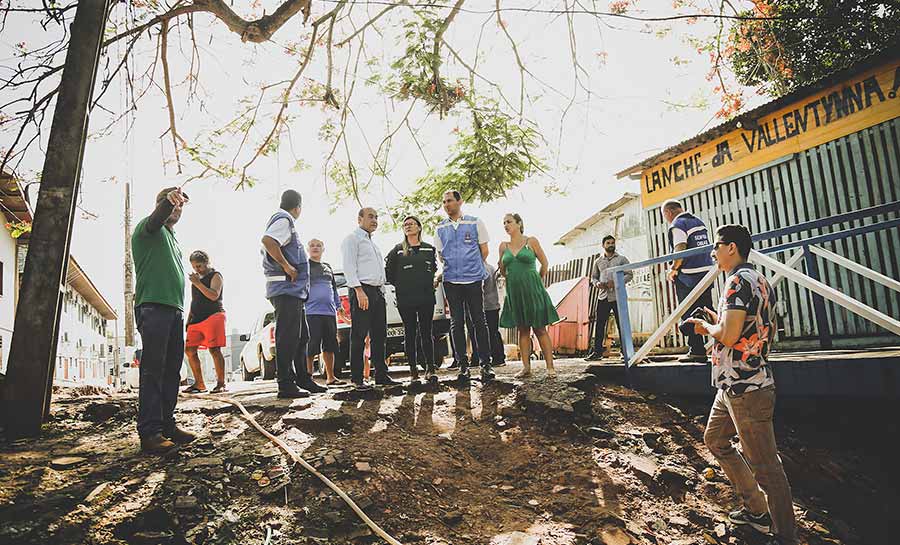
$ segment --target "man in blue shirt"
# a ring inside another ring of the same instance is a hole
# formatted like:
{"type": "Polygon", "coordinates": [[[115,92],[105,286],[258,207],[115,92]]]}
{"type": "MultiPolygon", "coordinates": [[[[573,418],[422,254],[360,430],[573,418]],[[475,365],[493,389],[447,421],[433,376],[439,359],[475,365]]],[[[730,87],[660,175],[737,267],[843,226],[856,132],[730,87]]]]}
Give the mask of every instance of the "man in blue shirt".
{"type": "MultiPolygon", "coordinates": [[[[704,222],[684,209],[680,201],[670,200],[665,202],[662,208],[663,217],[670,226],[668,232],[668,239],[671,251],[675,252],[710,245],[708,230],[704,222]]],[[[679,302],[686,298],[713,266],[711,256],[707,252],[674,261],[667,275],[669,281],[674,283],[677,298],[679,302]]],[[[688,338],[689,351],[687,355],[682,357],[679,361],[701,363],[708,363],[704,337],[694,331],[693,324],[682,321],[678,328],[688,338]]],[[[698,308],[712,308],[712,290],[710,286],[686,311],[682,318],[688,318],[698,308]]]]}
{"type": "MultiPolygon", "coordinates": [[[[475,331],[476,346],[491,347],[486,320],[483,297],[483,282],[487,275],[484,262],[489,252],[486,226],[479,218],[463,214],[461,208],[463,202],[459,191],[451,190],[443,194],[443,206],[448,216],[436,227],[435,246],[443,266],[443,281],[444,291],[451,311],[451,332],[453,345],[460,360],[459,380],[467,380],[469,376],[464,327],[466,310],[470,313],[475,331]]],[[[486,383],[494,378],[490,354],[485,354],[481,366],[481,380],[486,383]]]]}
{"type": "Polygon", "coordinates": [[[305,303],[309,295],[309,265],[307,256],[294,224],[301,212],[301,195],[296,190],[286,190],[281,197],[280,209],[269,220],[262,238],[263,252],[263,268],[266,279],[266,296],[275,309],[275,345],[278,387],[278,398],[300,398],[309,396],[308,391],[314,393],[325,392],[325,388],[315,383],[307,372],[306,359],[309,336],[305,313],[305,303]]]}
{"type": "Polygon", "coordinates": [[[334,358],[339,349],[337,338],[337,324],[336,315],[339,314],[346,319],[339,297],[332,267],[327,263],[321,261],[324,250],[324,243],[316,238],[308,242],[310,275],[310,291],[306,306],[306,312],[310,338],[307,355],[307,370],[312,375],[315,356],[320,353],[328,386],[344,385],[343,381],[337,379],[334,372],[334,358]]]}

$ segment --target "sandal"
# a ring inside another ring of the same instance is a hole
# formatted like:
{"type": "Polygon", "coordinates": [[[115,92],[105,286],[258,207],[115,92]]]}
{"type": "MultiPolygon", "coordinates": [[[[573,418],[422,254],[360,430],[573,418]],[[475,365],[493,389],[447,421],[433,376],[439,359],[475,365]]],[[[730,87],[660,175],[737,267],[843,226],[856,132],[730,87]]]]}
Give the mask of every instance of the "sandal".
{"type": "Polygon", "coordinates": [[[333,380],[335,381],[330,382],[326,382],[326,386],[341,386],[346,385],[345,381],[338,379],[333,380]]]}
{"type": "Polygon", "coordinates": [[[215,394],[220,393],[227,392],[227,389],[225,384],[219,384],[213,389],[212,389],[210,393],[215,394]]]}
{"type": "Polygon", "coordinates": [[[192,385],[182,391],[182,393],[191,394],[205,393],[207,389],[201,389],[196,386],[196,385],[192,385]]]}

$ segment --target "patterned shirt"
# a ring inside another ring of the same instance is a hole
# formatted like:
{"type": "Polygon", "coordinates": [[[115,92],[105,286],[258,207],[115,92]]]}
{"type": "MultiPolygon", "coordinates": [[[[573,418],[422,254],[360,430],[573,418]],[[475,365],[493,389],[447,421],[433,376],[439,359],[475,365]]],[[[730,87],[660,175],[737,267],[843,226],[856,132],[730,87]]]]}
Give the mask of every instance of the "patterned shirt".
{"type": "Polygon", "coordinates": [[[774,378],[768,362],[768,356],[776,329],[774,310],[775,302],[775,294],[765,277],[750,264],[742,264],[732,271],[725,283],[725,290],[719,302],[718,311],[720,322],[723,318],[726,310],[742,310],[746,312],[745,323],[739,339],[730,349],[717,341],[712,350],[712,383],[714,387],[725,390],[732,395],[739,395],[746,392],[773,386],[774,378]]]}

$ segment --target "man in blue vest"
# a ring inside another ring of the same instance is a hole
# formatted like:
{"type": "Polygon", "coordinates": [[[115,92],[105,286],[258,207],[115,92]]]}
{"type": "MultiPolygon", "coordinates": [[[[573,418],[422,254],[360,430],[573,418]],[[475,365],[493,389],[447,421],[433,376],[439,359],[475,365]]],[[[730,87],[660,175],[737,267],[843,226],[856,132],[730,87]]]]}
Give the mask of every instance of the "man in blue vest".
{"type": "MultiPolygon", "coordinates": [[[[459,191],[452,190],[443,193],[443,206],[448,217],[436,227],[435,246],[443,266],[443,286],[450,309],[452,341],[460,361],[458,378],[462,381],[469,379],[469,363],[466,355],[465,322],[466,309],[472,318],[477,346],[491,347],[485,316],[482,283],[487,276],[484,261],[489,253],[487,229],[483,222],[476,217],[462,214],[461,207],[463,203],[459,191]]],[[[481,366],[481,376],[483,383],[494,379],[490,355],[485,353],[481,366]]]]}
{"type": "Polygon", "coordinates": [[[263,250],[263,268],[266,279],[266,296],[275,309],[275,345],[278,387],[278,398],[295,398],[308,397],[308,392],[320,393],[327,389],[315,383],[307,372],[307,345],[309,336],[305,313],[305,304],[310,290],[308,257],[293,224],[301,212],[301,196],[296,190],[287,190],[282,194],[280,208],[269,220],[262,240],[263,250]]]}
{"type": "MultiPolygon", "coordinates": [[[[662,208],[663,217],[670,226],[668,232],[668,240],[672,253],[709,245],[710,241],[707,228],[703,221],[685,210],[680,201],[670,200],[665,202],[662,208]]],[[[713,266],[709,251],[700,254],[674,261],[667,275],[669,281],[674,283],[677,298],[679,302],[686,298],[713,266]]],[[[687,355],[682,357],[679,361],[699,363],[708,362],[705,346],[705,338],[694,331],[693,324],[682,321],[679,328],[688,339],[689,351],[687,355]]],[[[697,308],[713,308],[711,286],[688,308],[682,318],[689,318],[697,308]]]]}

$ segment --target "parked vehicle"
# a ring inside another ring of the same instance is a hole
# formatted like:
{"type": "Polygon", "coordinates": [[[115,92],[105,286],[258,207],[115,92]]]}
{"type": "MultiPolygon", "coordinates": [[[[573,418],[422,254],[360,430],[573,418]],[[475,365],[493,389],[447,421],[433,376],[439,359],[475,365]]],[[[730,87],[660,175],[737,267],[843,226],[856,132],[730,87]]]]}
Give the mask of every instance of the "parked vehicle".
{"type": "Polygon", "coordinates": [[[240,361],[243,380],[249,381],[260,375],[262,379],[267,380],[274,379],[276,374],[275,349],[275,326],[274,309],[260,315],[251,326],[250,333],[241,335],[240,340],[246,343],[240,354],[240,361]]]}
{"type": "MultiPolygon", "coordinates": [[[[402,319],[396,304],[395,292],[393,285],[385,285],[385,295],[387,311],[387,332],[385,358],[400,353],[405,353],[404,342],[404,329],[402,319]]],[[[449,346],[449,308],[446,304],[442,285],[436,291],[436,301],[433,318],[433,334],[435,350],[435,358],[439,364],[450,353],[449,346]]],[[[340,370],[349,359],[349,343],[350,323],[345,321],[338,317],[338,333],[340,354],[336,355],[335,367],[340,370]]],[[[350,311],[346,279],[342,271],[336,270],[334,274],[342,306],[348,315],[350,311]]]]}
{"type": "Polygon", "coordinates": [[[142,352],[140,348],[125,347],[124,352],[125,359],[120,368],[120,375],[121,383],[124,389],[129,389],[138,390],[140,382],[140,372],[139,370],[142,352]]]}

